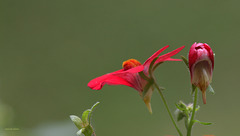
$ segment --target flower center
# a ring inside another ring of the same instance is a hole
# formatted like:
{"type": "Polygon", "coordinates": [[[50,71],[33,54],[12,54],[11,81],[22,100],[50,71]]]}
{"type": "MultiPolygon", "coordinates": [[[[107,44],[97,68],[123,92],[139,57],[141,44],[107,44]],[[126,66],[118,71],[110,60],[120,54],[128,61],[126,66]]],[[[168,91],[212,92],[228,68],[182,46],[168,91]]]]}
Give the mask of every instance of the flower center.
{"type": "Polygon", "coordinates": [[[126,70],[136,67],[141,65],[141,63],[135,59],[130,59],[125,61],[124,61],[122,65],[123,69],[126,70]]]}

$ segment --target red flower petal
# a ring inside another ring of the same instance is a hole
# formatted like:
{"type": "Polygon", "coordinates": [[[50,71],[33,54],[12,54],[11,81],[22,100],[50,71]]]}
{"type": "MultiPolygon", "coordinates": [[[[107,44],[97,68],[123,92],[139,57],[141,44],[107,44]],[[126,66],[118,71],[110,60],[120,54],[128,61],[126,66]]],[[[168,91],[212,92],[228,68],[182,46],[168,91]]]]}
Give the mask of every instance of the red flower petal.
{"type": "Polygon", "coordinates": [[[118,72],[111,73],[113,74],[126,73],[137,73],[143,71],[144,67],[145,66],[141,65],[127,70],[123,70],[123,69],[118,71],[118,72]]]}
{"type": "MultiPolygon", "coordinates": [[[[170,61],[168,60],[173,61],[173,59],[169,58],[175,55],[181,51],[185,46],[183,46],[181,47],[176,49],[166,54],[162,55],[157,59],[155,63],[159,63],[165,61],[170,61]]],[[[177,61],[179,61],[178,59],[177,61]]]]}
{"type": "Polygon", "coordinates": [[[110,73],[105,75],[104,75],[96,78],[92,80],[88,83],[88,87],[89,87],[94,90],[101,90],[102,88],[105,84],[112,85],[124,85],[132,87],[132,85],[125,80],[119,77],[115,76],[110,73]]]}
{"type": "Polygon", "coordinates": [[[169,59],[165,59],[165,61],[181,61],[183,60],[179,59],[167,58],[169,59]]]}
{"type": "Polygon", "coordinates": [[[132,81],[129,75],[136,75],[134,74],[140,72],[145,68],[142,65],[137,67],[136,67],[125,71],[121,69],[121,70],[116,71],[96,78],[92,80],[88,83],[88,87],[95,90],[101,90],[101,89],[105,84],[112,85],[124,85],[135,88],[134,86],[134,82],[136,81],[132,81]]]}
{"type": "Polygon", "coordinates": [[[143,65],[148,68],[148,67],[153,60],[157,57],[158,57],[159,54],[167,48],[170,46],[168,45],[166,46],[165,46],[156,52],[150,57],[145,61],[143,65]]]}

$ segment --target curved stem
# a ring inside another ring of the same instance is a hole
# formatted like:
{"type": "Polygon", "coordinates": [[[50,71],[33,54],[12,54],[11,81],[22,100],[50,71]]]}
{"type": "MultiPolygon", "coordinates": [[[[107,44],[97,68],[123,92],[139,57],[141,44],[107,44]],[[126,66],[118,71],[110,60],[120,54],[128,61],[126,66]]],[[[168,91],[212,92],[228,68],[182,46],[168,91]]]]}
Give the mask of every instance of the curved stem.
{"type": "Polygon", "coordinates": [[[171,119],[171,120],[173,123],[180,136],[183,136],[175,121],[174,120],[172,115],[170,111],[166,101],[161,90],[155,81],[154,80],[154,84],[158,91],[162,99],[164,104],[171,119]]]}
{"type": "Polygon", "coordinates": [[[197,103],[198,91],[196,87],[195,92],[194,100],[193,109],[190,122],[189,121],[189,125],[187,131],[187,136],[191,136],[191,133],[192,127],[194,123],[194,119],[196,108],[197,103]]]}

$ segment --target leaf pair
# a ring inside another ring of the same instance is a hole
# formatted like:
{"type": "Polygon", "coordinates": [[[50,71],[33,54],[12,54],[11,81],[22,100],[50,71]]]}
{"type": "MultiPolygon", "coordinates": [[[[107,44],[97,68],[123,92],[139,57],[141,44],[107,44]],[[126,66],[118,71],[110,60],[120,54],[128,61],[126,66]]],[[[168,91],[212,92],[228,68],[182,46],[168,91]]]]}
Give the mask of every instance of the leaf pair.
{"type": "Polygon", "coordinates": [[[92,114],[94,109],[99,103],[100,102],[98,102],[94,104],[91,109],[88,109],[84,111],[82,115],[82,119],[75,115],[70,115],[70,117],[73,122],[79,130],[77,133],[78,136],[81,136],[79,135],[84,134],[86,136],[91,136],[94,132],[92,127],[90,123],[92,114]]]}
{"type": "MultiPolygon", "coordinates": [[[[179,121],[183,119],[185,119],[185,125],[187,129],[188,127],[188,126],[190,122],[189,122],[192,115],[193,109],[193,104],[191,103],[187,105],[181,101],[180,102],[176,104],[177,110],[176,112],[177,116],[177,121],[179,121]]],[[[213,123],[207,122],[202,122],[198,120],[193,120],[194,123],[199,123],[203,125],[210,125],[213,123]]],[[[200,106],[198,106],[195,110],[195,112],[199,110],[200,108],[200,106]]]]}

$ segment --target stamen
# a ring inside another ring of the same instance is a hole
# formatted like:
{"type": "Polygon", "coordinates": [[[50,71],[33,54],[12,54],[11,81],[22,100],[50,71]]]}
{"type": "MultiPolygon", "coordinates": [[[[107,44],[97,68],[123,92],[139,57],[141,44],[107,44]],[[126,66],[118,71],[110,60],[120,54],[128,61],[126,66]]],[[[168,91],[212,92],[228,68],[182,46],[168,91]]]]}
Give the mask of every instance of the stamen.
{"type": "Polygon", "coordinates": [[[135,59],[130,59],[128,60],[123,62],[122,66],[124,70],[127,70],[141,65],[141,63],[135,59]]]}

